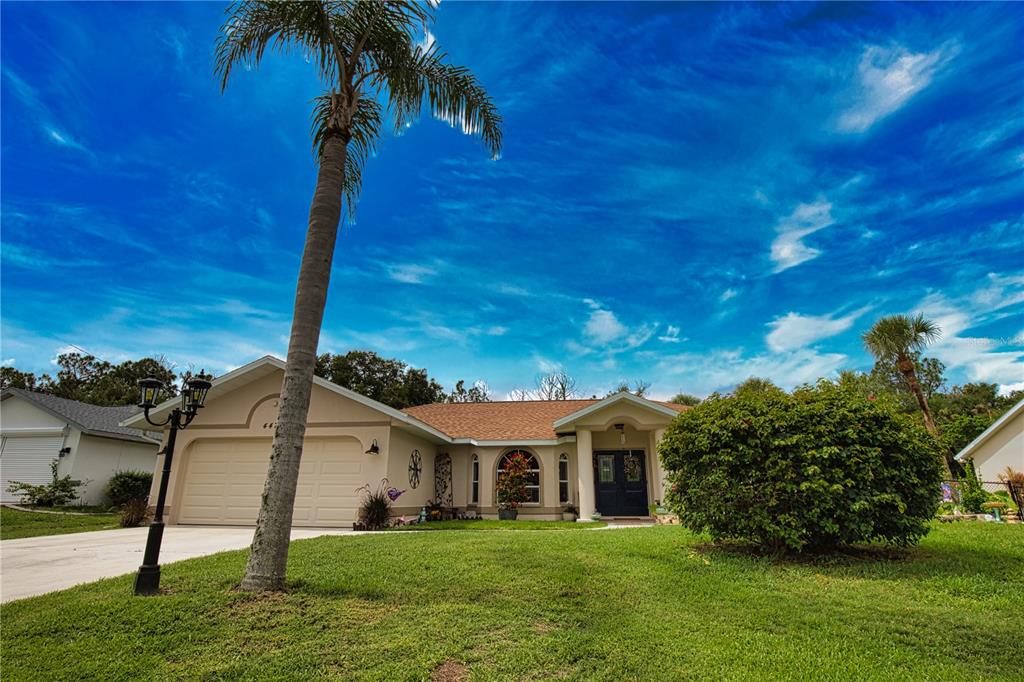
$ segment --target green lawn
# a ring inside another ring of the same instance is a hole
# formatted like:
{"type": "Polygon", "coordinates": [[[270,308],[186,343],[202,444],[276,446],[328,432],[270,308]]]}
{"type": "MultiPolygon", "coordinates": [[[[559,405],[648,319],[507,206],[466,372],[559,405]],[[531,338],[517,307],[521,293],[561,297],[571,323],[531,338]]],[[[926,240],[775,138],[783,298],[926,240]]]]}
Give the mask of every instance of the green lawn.
{"type": "Polygon", "coordinates": [[[60,514],[25,512],[0,506],[0,540],[52,535],[119,528],[119,518],[117,514],[96,513],[82,514],[60,514]]]}
{"type": "Polygon", "coordinates": [[[395,531],[482,530],[584,530],[607,526],[605,522],[594,522],[580,523],[573,521],[547,521],[525,520],[506,521],[481,519],[473,520],[434,521],[390,528],[395,531]]]}
{"type": "Polygon", "coordinates": [[[292,544],[288,594],[255,596],[232,591],[244,566],[245,552],[233,552],[164,566],[166,596],[133,599],[130,575],[1,606],[4,680],[157,679],[340,679],[423,680],[442,667],[454,681],[464,665],[470,679],[669,680],[691,679],[834,680],[1020,680],[1024,659],[1020,642],[1021,596],[1024,592],[1024,526],[965,523],[936,526],[919,548],[893,557],[881,552],[809,562],[775,561],[735,550],[707,548],[701,539],[675,526],[588,532],[429,532],[317,538],[292,544]]]}

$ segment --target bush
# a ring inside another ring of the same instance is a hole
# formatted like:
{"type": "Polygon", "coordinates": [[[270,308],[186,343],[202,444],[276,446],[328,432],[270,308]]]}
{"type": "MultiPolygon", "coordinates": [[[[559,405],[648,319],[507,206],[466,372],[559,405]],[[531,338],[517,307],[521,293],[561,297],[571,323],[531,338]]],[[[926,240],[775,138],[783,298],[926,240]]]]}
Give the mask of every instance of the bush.
{"type": "Polygon", "coordinates": [[[823,380],[817,386],[800,388],[791,394],[776,392],[711,398],[679,416],[669,425],[658,449],[671,483],[667,502],[685,526],[697,532],[708,532],[715,539],[743,539],[776,551],[832,548],[842,544],[879,540],[901,545],[913,544],[924,536],[940,502],[941,446],[924,429],[883,401],[875,401],[823,380]]]}
{"type": "Polygon", "coordinates": [[[960,489],[960,499],[962,511],[969,513],[983,513],[982,505],[990,500],[989,494],[984,490],[978,477],[972,460],[968,460],[965,467],[966,473],[960,489]]]}
{"type": "Polygon", "coordinates": [[[54,459],[51,464],[52,480],[50,484],[37,485],[13,481],[9,483],[8,491],[14,494],[21,494],[23,502],[33,506],[50,507],[66,504],[71,501],[78,498],[77,488],[80,484],[73,483],[70,476],[58,477],[59,460],[54,459]]]}
{"type": "Polygon", "coordinates": [[[356,490],[362,492],[363,496],[359,510],[356,524],[357,528],[365,530],[374,530],[387,527],[390,523],[391,500],[387,493],[388,485],[388,479],[382,479],[380,486],[376,491],[372,490],[368,484],[356,490]]]}
{"type": "Polygon", "coordinates": [[[120,506],[120,517],[119,522],[122,527],[136,527],[141,525],[145,522],[148,515],[148,502],[144,499],[132,499],[120,506]]]}
{"type": "Polygon", "coordinates": [[[498,475],[496,486],[496,496],[499,509],[516,509],[530,498],[526,486],[529,469],[529,465],[525,456],[519,452],[507,458],[504,469],[498,475]]]}
{"type": "Polygon", "coordinates": [[[140,471],[119,471],[112,476],[106,488],[105,492],[112,505],[119,508],[130,502],[140,500],[144,502],[148,499],[153,477],[153,473],[140,471]]]}

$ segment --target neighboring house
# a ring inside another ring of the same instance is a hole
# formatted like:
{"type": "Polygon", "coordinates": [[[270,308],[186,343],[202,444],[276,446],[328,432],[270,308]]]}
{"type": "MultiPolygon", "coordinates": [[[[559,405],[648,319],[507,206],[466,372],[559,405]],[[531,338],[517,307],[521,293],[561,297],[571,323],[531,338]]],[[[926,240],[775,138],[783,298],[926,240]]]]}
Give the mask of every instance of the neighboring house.
{"type": "Polygon", "coordinates": [[[159,442],[141,431],[120,426],[120,422],[140,411],[135,406],[119,407],[98,406],[22,389],[8,388],[0,393],[0,497],[3,502],[17,502],[21,497],[8,491],[9,484],[13,481],[43,485],[52,481],[51,462],[59,459],[58,476],[70,475],[73,480],[82,482],[76,504],[102,504],[105,500],[104,490],[112,474],[124,470],[153,471],[159,442]]]}
{"type": "Polygon", "coordinates": [[[1019,471],[1024,471],[1024,400],[1021,400],[956,455],[958,461],[973,460],[976,471],[981,481],[991,482],[1000,481],[999,476],[1009,467],[1019,471]]]}
{"type": "MultiPolygon", "coordinates": [[[[530,501],[520,508],[520,518],[557,519],[566,504],[577,505],[584,519],[597,509],[606,516],[648,516],[648,505],[662,498],[664,475],[655,450],[666,426],[685,407],[648,400],[623,392],[601,400],[543,401],[431,404],[400,411],[317,377],[311,399],[293,519],[296,526],[351,526],[356,518],[362,485],[376,489],[386,477],[387,485],[406,491],[394,502],[392,514],[413,517],[430,500],[488,517],[496,517],[495,480],[510,453],[523,452],[531,464],[530,501]]],[[[178,435],[168,493],[168,521],[180,524],[252,525],[256,520],[265,479],[284,365],[281,360],[268,356],[215,379],[204,406],[190,427],[178,435]]],[[[163,419],[179,402],[167,401],[150,412],[154,420],[163,419]]],[[[146,428],[145,418],[137,415],[123,423],[131,428],[146,428]]]]}

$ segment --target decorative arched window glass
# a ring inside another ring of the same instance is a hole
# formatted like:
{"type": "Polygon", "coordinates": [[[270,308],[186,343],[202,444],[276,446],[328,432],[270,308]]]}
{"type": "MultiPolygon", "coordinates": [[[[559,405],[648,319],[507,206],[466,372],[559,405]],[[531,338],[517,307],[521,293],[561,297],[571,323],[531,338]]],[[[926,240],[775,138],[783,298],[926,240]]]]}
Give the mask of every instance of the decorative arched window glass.
{"type": "Polygon", "coordinates": [[[569,463],[567,453],[562,453],[559,458],[558,463],[559,491],[559,502],[564,505],[570,501],[569,484],[569,463]]]}
{"type": "Polygon", "coordinates": [[[479,458],[477,454],[473,454],[471,468],[471,480],[470,503],[475,505],[479,503],[479,473],[480,469],[479,458]]]}
{"type": "Polygon", "coordinates": [[[504,454],[499,461],[497,470],[499,478],[504,469],[509,458],[517,454],[521,455],[526,459],[528,469],[527,474],[526,491],[529,497],[527,503],[531,503],[536,504],[540,502],[540,469],[538,461],[530,452],[524,450],[516,449],[504,454]]]}

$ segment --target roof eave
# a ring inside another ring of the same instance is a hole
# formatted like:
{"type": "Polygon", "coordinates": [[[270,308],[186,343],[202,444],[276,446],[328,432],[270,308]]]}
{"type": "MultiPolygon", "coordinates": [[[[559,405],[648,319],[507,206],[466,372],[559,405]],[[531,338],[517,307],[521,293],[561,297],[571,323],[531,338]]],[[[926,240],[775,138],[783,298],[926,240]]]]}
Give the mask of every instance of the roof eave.
{"type": "Polygon", "coordinates": [[[1005,413],[984,431],[980,434],[958,453],[954,458],[958,461],[962,461],[968,457],[985,442],[999,431],[1005,424],[1011,420],[1018,414],[1024,410],[1024,398],[1005,412],[1005,413]]]}
{"type": "Polygon", "coordinates": [[[581,409],[555,421],[553,425],[556,431],[584,417],[621,401],[631,402],[654,411],[673,418],[679,414],[676,410],[625,391],[623,391],[581,409]]]}

